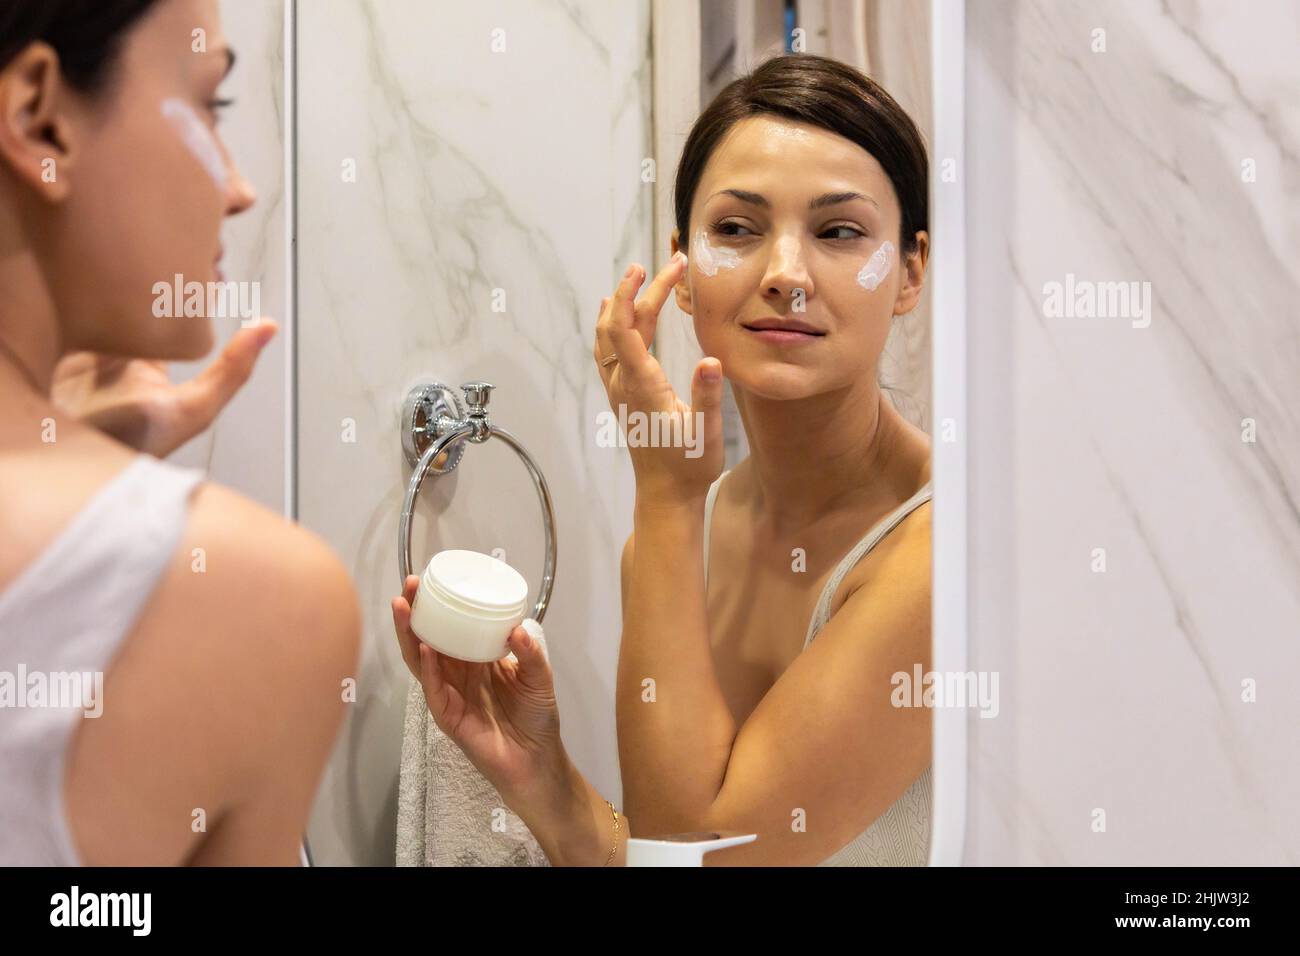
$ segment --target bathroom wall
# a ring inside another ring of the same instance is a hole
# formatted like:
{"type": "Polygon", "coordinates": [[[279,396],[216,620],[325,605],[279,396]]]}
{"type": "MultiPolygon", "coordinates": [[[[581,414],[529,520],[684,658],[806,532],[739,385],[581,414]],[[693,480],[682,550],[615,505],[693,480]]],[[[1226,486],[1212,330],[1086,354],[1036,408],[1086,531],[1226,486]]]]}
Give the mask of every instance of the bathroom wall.
{"type": "MultiPolygon", "coordinates": [[[[649,0],[432,4],[410,0],[316,0],[298,5],[299,518],[341,553],[360,591],[365,631],[357,695],[324,781],[309,831],[317,864],[392,863],[402,719],[408,677],[395,642],[389,605],[399,588],[396,529],[410,470],[402,456],[398,414],[409,387],[424,381],[494,383],[489,414],[528,448],[547,478],[557,511],[559,556],[553,596],[544,624],[557,684],[566,744],[580,769],[616,804],[620,800],[613,700],[619,629],[618,555],[631,527],[633,480],[627,450],[597,446],[597,414],[609,406],[591,355],[597,309],[629,261],[649,262],[653,184],[642,180],[642,160],[650,156],[649,0]]],[[[540,508],[524,467],[502,441],[470,446],[456,472],[426,482],[415,519],[414,562],[421,566],[443,548],[505,549],[505,558],[537,587],[543,544],[540,508]]]]}
{"type": "Polygon", "coordinates": [[[1300,229],[1298,16],[1295,3],[1055,3],[1000,0],[967,4],[967,250],[970,393],[972,666],[1000,673],[1001,711],[996,719],[970,718],[972,757],[966,864],[1207,865],[1300,863],[1300,769],[1297,623],[1300,619],[1300,386],[1300,229]],[[1148,315],[1053,317],[1044,289],[1078,281],[1151,283],[1148,315]]]}
{"type": "MultiPolygon", "coordinates": [[[[287,459],[291,451],[286,416],[286,387],[291,321],[286,310],[286,268],[284,160],[284,0],[222,0],[220,7],[224,31],[239,60],[222,89],[224,95],[237,101],[221,119],[221,137],[259,197],[253,208],[228,221],[223,229],[224,269],[229,281],[258,283],[262,313],[275,320],[281,329],[264,349],[249,380],[223,412],[215,425],[169,456],[176,463],[205,469],[211,479],[233,488],[276,512],[287,513],[286,493],[287,459]]],[[[212,352],[200,362],[175,363],[170,371],[174,380],[188,380],[210,364],[241,325],[238,318],[213,319],[216,343],[212,352]]]]}

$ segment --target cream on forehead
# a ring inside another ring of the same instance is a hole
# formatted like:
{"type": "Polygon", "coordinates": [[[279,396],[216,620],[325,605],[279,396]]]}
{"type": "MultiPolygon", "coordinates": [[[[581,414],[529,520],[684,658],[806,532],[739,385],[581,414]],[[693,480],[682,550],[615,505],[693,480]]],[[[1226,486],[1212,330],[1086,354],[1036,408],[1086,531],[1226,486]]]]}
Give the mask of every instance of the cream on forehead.
{"type": "Polygon", "coordinates": [[[735,250],[714,247],[709,243],[706,231],[702,228],[693,233],[690,258],[704,275],[711,277],[716,275],[719,269],[731,269],[740,265],[740,259],[735,250]]]}
{"type": "Polygon", "coordinates": [[[227,177],[225,163],[219,146],[208,128],[189,105],[177,98],[168,98],[162,102],[160,109],[164,117],[178,134],[184,144],[204,168],[220,190],[225,191],[227,177]]]}
{"type": "Polygon", "coordinates": [[[888,275],[893,265],[895,249],[894,245],[886,239],[867,261],[857,275],[858,284],[868,291],[875,291],[888,275]]]}

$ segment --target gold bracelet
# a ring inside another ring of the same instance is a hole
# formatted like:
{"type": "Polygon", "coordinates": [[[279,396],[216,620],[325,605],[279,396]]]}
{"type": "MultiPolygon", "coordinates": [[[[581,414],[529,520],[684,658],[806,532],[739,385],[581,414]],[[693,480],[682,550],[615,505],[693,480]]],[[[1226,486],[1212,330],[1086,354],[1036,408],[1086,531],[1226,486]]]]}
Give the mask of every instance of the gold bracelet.
{"type": "Polygon", "coordinates": [[[618,812],[610,801],[606,801],[613,815],[614,825],[614,840],[608,857],[603,865],[607,867],[614,858],[618,847],[620,827],[619,816],[618,812]]]}

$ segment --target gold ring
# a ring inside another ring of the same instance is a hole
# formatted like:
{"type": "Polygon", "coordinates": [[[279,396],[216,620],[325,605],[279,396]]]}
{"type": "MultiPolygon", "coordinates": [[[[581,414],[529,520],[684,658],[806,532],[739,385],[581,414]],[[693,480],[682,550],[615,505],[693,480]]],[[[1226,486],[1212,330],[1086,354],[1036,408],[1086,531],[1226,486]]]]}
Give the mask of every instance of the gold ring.
{"type": "Polygon", "coordinates": [[[606,367],[618,361],[617,355],[612,355],[603,359],[599,363],[601,367],[606,367]]]}

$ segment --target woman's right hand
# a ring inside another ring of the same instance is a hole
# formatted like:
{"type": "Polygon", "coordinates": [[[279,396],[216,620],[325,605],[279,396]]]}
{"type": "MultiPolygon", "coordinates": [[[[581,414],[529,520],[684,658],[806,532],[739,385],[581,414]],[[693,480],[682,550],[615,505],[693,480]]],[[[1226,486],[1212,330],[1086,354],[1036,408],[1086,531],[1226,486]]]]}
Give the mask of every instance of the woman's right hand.
{"type": "Polygon", "coordinates": [[[163,459],[197,435],[205,431],[251,376],[255,362],[278,329],[276,322],[263,318],[258,324],[238,330],[216,360],[193,379],[173,384],[163,361],[118,357],[84,351],[65,354],[55,367],[50,394],[56,405],[88,424],[134,449],[163,459]]]}
{"type": "Polygon", "coordinates": [[[660,312],[675,287],[688,273],[687,257],[679,251],[649,284],[640,300],[635,297],[647,275],[639,264],[631,265],[612,296],[603,300],[596,326],[593,356],[613,413],[622,423],[644,415],[646,421],[667,422],[674,441],[627,442],[639,498],[664,496],[673,501],[704,501],[710,487],[723,471],[724,458],[721,404],[724,391],[721,362],[708,355],[698,362],[691,378],[689,404],[677,395],[663,368],[651,351],[660,312]]]}
{"type": "Polygon", "coordinates": [[[405,664],[423,687],[429,711],[438,727],[458,746],[508,803],[542,791],[554,781],[568,759],[561,744],[558,709],[551,670],[544,648],[521,624],[510,633],[508,641],[514,657],[485,663],[459,661],[432,649],[418,638],[410,628],[411,607],[420,581],[417,575],[409,575],[401,595],[392,600],[393,621],[405,664]]]}

